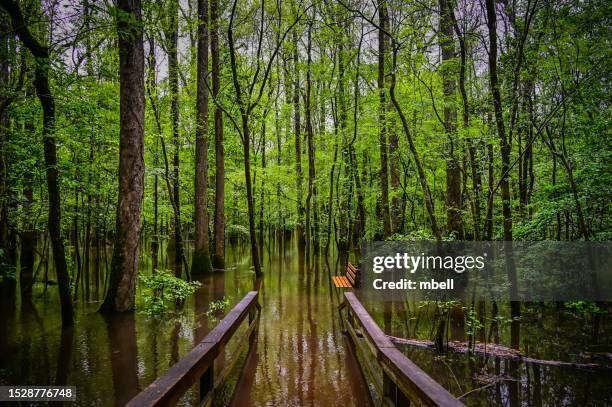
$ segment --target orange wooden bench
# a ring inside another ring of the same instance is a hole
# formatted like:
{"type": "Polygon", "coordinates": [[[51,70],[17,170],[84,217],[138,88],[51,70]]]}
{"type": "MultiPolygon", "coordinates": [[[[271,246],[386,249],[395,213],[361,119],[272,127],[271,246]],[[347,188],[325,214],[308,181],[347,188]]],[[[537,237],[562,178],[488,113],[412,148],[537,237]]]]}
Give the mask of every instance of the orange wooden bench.
{"type": "Polygon", "coordinates": [[[345,276],[333,276],[332,279],[336,288],[350,288],[352,287],[357,288],[359,285],[359,269],[349,262],[347,266],[345,276]]]}

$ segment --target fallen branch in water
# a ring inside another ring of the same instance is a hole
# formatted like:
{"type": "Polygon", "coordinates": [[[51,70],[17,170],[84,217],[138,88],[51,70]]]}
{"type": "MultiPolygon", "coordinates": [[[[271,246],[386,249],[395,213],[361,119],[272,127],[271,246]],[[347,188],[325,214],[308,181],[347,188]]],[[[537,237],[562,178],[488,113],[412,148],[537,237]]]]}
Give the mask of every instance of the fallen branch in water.
{"type": "MultiPolygon", "coordinates": [[[[537,359],[525,356],[517,350],[497,344],[485,344],[478,341],[472,350],[474,353],[486,356],[507,359],[514,361],[566,368],[570,368],[586,370],[612,371],[612,366],[593,363],[579,363],[537,359]]],[[[426,340],[408,339],[387,335],[387,336],[395,345],[407,345],[422,348],[435,349],[433,341],[426,340]]],[[[457,353],[470,353],[467,343],[456,341],[448,341],[447,348],[457,353]]]]}

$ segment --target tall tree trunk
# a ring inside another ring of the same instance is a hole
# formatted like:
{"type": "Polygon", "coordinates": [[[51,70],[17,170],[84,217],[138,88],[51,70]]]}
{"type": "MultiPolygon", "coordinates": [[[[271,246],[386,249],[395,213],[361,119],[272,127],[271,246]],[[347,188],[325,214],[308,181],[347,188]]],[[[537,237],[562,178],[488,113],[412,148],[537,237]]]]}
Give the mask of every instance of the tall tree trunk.
{"type": "Polygon", "coordinates": [[[208,149],[209,145],[208,134],[208,86],[206,82],[208,73],[208,0],[198,0],[198,15],[199,19],[198,29],[197,76],[196,131],[196,149],[195,190],[195,208],[194,221],[195,225],[193,263],[192,270],[193,275],[212,272],[209,249],[208,195],[208,149]]]}
{"type": "MultiPolygon", "coordinates": [[[[495,5],[495,0],[486,0],[487,21],[489,36],[489,77],[497,130],[499,138],[502,163],[500,185],[502,198],[503,230],[504,247],[506,257],[505,268],[510,285],[511,309],[513,338],[518,338],[518,317],[520,317],[520,304],[516,299],[518,295],[518,283],[511,245],[512,237],[512,219],[511,200],[509,182],[510,158],[511,146],[506,135],[497,71],[497,21],[495,5]]],[[[519,343],[512,343],[513,347],[517,348],[519,343]]]]}
{"type": "Polygon", "coordinates": [[[13,30],[29,51],[34,55],[36,62],[34,81],[36,92],[41,104],[43,113],[43,135],[44,153],[48,193],[48,228],[51,241],[60,297],[63,326],[71,326],[74,322],[73,308],[70,295],[69,278],[65,256],[65,249],[61,234],[61,202],[57,161],[56,145],[54,136],[55,116],[55,101],[49,83],[49,71],[50,65],[49,50],[33,36],[26,25],[22,12],[17,2],[13,0],[7,0],[0,3],[0,7],[4,8],[10,17],[13,30]]]}
{"type": "Polygon", "coordinates": [[[120,133],[119,166],[119,193],[117,209],[115,242],[106,295],[100,310],[107,312],[121,312],[133,310],[135,305],[135,290],[138,267],[138,245],[141,222],[141,211],[144,186],[144,110],[145,106],[144,83],[144,51],[143,46],[141,4],[140,0],[118,0],[118,7],[121,12],[117,14],[117,29],[119,37],[120,87],[120,133]]]}
{"type": "MultiPolygon", "coordinates": [[[[492,142],[487,142],[487,150],[488,184],[487,205],[486,209],[484,235],[484,240],[491,240],[493,237],[493,211],[495,187],[494,178],[494,151],[492,142]]],[[[490,123],[491,123],[491,120],[486,120],[490,123]]]]}
{"type": "MultiPolygon", "coordinates": [[[[212,259],[212,266],[219,269],[225,268],[224,254],[225,232],[225,219],[224,215],[225,195],[225,191],[224,148],[222,112],[220,107],[216,105],[214,114],[215,140],[215,207],[214,230],[214,253],[212,259]]],[[[215,99],[219,96],[220,88],[220,64],[218,32],[219,28],[219,0],[211,0],[210,7],[210,15],[211,19],[210,28],[210,42],[212,62],[212,92],[215,99]]]]}
{"type": "Polygon", "coordinates": [[[387,30],[388,24],[389,26],[386,0],[378,0],[379,22],[380,28],[378,32],[378,75],[377,79],[379,96],[379,133],[380,165],[381,203],[382,211],[381,215],[383,219],[383,238],[388,237],[391,233],[391,221],[389,205],[389,193],[388,189],[389,185],[388,166],[387,123],[387,110],[385,78],[386,46],[388,42],[387,36],[383,30],[387,30]]]}
{"type": "Polygon", "coordinates": [[[306,243],[309,248],[313,240],[312,235],[312,214],[315,210],[316,200],[313,206],[313,197],[316,193],[315,188],[315,162],[314,139],[314,135],[312,119],[312,102],[311,98],[312,88],[312,58],[311,54],[312,48],[312,20],[310,20],[308,28],[307,60],[306,95],[305,111],[306,115],[307,142],[308,162],[308,189],[306,201],[306,243]]]}
{"type": "Polygon", "coordinates": [[[345,37],[347,29],[343,25],[337,52],[338,82],[337,110],[338,124],[338,128],[341,138],[342,147],[340,168],[338,172],[338,177],[336,184],[336,198],[338,201],[338,207],[339,223],[335,230],[337,237],[338,250],[341,258],[341,268],[345,265],[348,260],[348,255],[350,235],[349,221],[350,201],[350,187],[352,183],[350,178],[349,165],[350,161],[349,142],[347,134],[347,115],[345,58],[346,58],[346,41],[345,37]],[[340,179],[340,173],[343,173],[344,179],[340,179]],[[337,190],[342,186],[342,194],[337,190]]]}
{"type": "MultiPolygon", "coordinates": [[[[468,151],[470,163],[472,190],[473,194],[472,201],[474,240],[481,240],[482,235],[481,230],[481,208],[480,203],[482,192],[481,177],[478,168],[476,149],[476,138],[472,137],[468,139],[468,151]]],[[[455,33],[458,39],[460,47],[459,87],[463,106],[462,110],[463,128],[465,132],[468,132],[470,123],[468,94],[466,88],[466,74],[467,54],[468,52],[464,34],[461,32],[454,13],[452,3],[447,3],[449,7],[449,17],[451,18],[455,33]]]]}
{"type": "Polygon", "coordinates": [[[249,101],[244,102],[237,69],[236,52],[234,45],[233,30],[233,24],[236,11],[237,0],[235,0],[232,7],[232,11],[228,31],[228,43],[230,54],[230,60],[232,75],[232,80],[239,107],[241,120],[241,134],[244,158],[244,168],[247,197],[247,204],[249,223],[249,232],[251,247],[251,255],[256,277],[264,276],[261,269],[255,224],[255,211],[252,187],[250,160],[250,140],[249,117],[250,111],[252,107],[249,101]]]}
{"type": "Polygon", "coordinates": [[[297,32],[294,30],[292,34],[293,46],[293,102],[295,149],[295,162],[296,182],[297,204],[297,232],[299,245],[303,248],[306,242],[304,225],[305,217],[303,202],[303,176],[301,158],[302,154],[301,137],[300,98],[300,91],[298,47],[298,41],[297,32]]]}
{"type": "Polygon", "coordinates": [[[449,145],[446,160],[446,195],[447,217],[447,232],[459,240],[464,239],[461,211],[461,174],[457,156],[456,148],[459,144],[457,134],[457,112],[455,104],[455,96],[456,83],[449,71],[456,57],[453,34],[452,13],[451,5],[448,0],[439,0],[440,16],[440,43],[442,62],[444,105],[443,113],[444,117],[444,125],[449,145]]]}
{"type": "Polygon", "coordinates": [[[358,162],[355,152],[354,144],[357,138],[358,133],[359,97],[360,99],[359,84],[361,73],[361,49],[364,37],[362,30],[357,52],[354,86],[353,119],[353,136],[349,145],[350,153],[351,174],[355,184],[355,190],[357,198],[357,220],[354,225],[353,230],[353,242],[357,244],[364,234],[366,223],[366,217],[364,203],[364,199],[358,162]]]}
{"type": "Polygon", "coordinates": [[[265,183],[266,175],[265,177],[266,167],[266,142],[267,144],[266,133],[267,128],[266,123],[267,123],[266,119],[268,111],[267,109],[263,116],[262,125],[261,160],[262,167],[261,184],[260,194],[259,211],[259,240],[261,247],[262,253],[264,248],[264,235],[265,223],[264,219],[265,193],[265,183]]]}
{"type": "MultiPolygon", "coordinates": [[[[159,137],[161,137],[161,125],[156,105],[156,69],[155,44],[153,35],[148,35],[149,53],[148,57],[147,86],[147,92],[154,112],[155,120],[157,127],[157,136],[155,145],[154,160],[154,168],[157,168],[159,164],[159,137]]],[[[159,238],[159,212],[158,210],[159,196],[158,188],[159,184],[158,174],[156,170],[154,174],[153,191],[153,234],[151,242],[151,265],[152,273],[155,273],[158,268],[159,238]]]]}
{"type": "Polygon", "coordinates": [[[337,162],[339,145],[338,138],[338,124],[337,115],[335,115],[334,120],[334,130],[333,134],[334,142],[334,148],[333,159],[330,171],[329,182],[329,191],[327,207],[328,216],[327,223],[327,228],[326,233],[327,233],[325,249],[325,254],[329,254],[329,249],[331,242],[331,237],[333,220],[334,212],[334,191],[335,171],[337,162]]]}
{"type": "Polygon", "coordinates": [[[178,58],[178,15],[179,9],[178,0],[171,0],[171,6],[169,10],[169,23],[168,32],[166,36],[167,41],[168,61],[168,74],[171,102],[171,116],[174,151],[173,159],[172,190],[174,205],[174,266],[175,276],[181,277],[182,273],[183,248],[181,224],[180,205],[180,150],[181,146],[179,130],[179,90],[178,77],[179,73],[178,58]]]}

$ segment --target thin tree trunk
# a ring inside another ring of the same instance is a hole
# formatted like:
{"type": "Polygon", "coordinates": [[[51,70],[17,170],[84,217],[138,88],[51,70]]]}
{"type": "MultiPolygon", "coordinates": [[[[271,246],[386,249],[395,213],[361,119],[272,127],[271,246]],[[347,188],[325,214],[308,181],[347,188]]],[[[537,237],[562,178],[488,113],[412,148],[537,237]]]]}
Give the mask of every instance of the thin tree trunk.
{"type": "MultiPolygon", "coordinates": [[[[155,44],[153,34],[148,35],[149,52],[147,60],[148,68],[147,75],[146,88],[153,111],[157,128],[157,135],[153,163],[156,170],[159,165],[159,139],[161,136],[161,125],[156,103],[156,69],[155,44]]],[[[151,269],[154,274],[158,268],[159,238],[159,213],[158,209],[159,199],[159,190],[158,192],[159,181],[157,171],[154,172],[153,192],[153,235],[151,239],[151,269]]]]}
{"type": "Polygon", "coordinates": [[[261,186],[260,194],[259,211],[259,241],[261,245],[261,249],[263,252],[264,240],[264,216],[265,194],[265,189],[266,147],[266,129],[267,131],[266,123],[267,111],[263,114],[262,127],[262,136],[261,151],[262,157],[261,161],[262,165],[261,186]]]}
{"type": "Polygon", "coordinates": [[[353,240],[355,244],[360,240],[364,233],[366,224],[366,217],[364,203],[364,199],[358,162],[355,152],[354,144],[357,138],[358,130],[359,99],[360,97],[359,87],[361,60],[361,49],[364,37],[362,31],[357,51],[356,68],[354,83],[353,136],[349,146],[351,172],[355,185],[355,190],[357,197],[357,216],[358,220],[353,227],[353,240]]]}
{"type": "MultiPolygon", "coordinates": [[[[225,195],[225,190],[224,149],[223,128],[222,111],[220,107],[216,105],[214,114],[215,140],[215,207],[214,230],[214,253],[212,259],[212,266],[219,269],[225,268],[224,254],[225,232],[225,219],[224,215],[225,195]]],[[[219,0],[211,0],[210,7],[210,42],[212,62],[212,93],[215,100],[218,98],[220,91],[220,64],[218,32],[219,28],[219,0]]]]}
{"type": "Polygon", "coordinates": [[[446,195],[447,217],[447,232],[459,240],[464,239],[463,223],[461,213],[461,173],[457,158],[456,148],[459,144],[457,134],[457,112],[455,104],[455,96],[456,83],[452,76],[447,71],[456,57],[453,34],[453,27],[451,14],[453,12],[451,3],[447,0],[439,0],[440,14],[440,44],[443,70],[444,116],[444,125],[449,144],[446,160],[446,195]]]}
{"type": "MultiPolygon", "coordinates": [[[[482,238],[481,223],[481,208],[480,204],[482,192],[481,178],[478,166],[476,150],[476,138],[472,137],[468,139],[468,151],[470,163],[471,176],[473,196],[472,203],[474,240],[478,241],[482,238]]],[[[463,105],[462,114],[464,131],[468,131],[470,123],[469,116],[469,102],[465,83],[466,81],[467,47],[464,35],[461,33],[451,3],[450,5],[449,15],[452,20],[453,26],[459,42],[460,48],[460,58],[459,87],[463,105]]]]}
{"type": "MultiPolygon", "coordinates": [[[[73,219],[73,229],[72,233],[73,239],[73,248],[75,257],[76,271],[77,269],[74,285],[73,301],[76,302],[78,299],[78,290],[82,277],[82,269],[80,253],[79,242],[79,225],[78,221],[79,215],[79,196],[78,191],[75,187],[75,211],[73,219]]],[[[75,174],[75,179],[79,179],[78,174],[75,174]]]]}
{"type": "Polygon", "coordinates": [[[233,4],[229,27],[228,28],[228,41],[232,74],[232,80],[238,101],[240,111],[242,136],[242,141],[244,157],[244,164],[245,180],[247,196],[247,203],[249,222],[249,230],[252,260],[256,276],[259,277],[263,276],[261,269],[255,224],[255,212],[252,187],[250,160],[250,136],[249,121],[250,105],[245,106],[237,70],[236,53],[234,45],[233,32],[233,23],[236,10],[237,0],[235,0],[233,4]]]}
{"type": "Polygon", "coordinates": [[[312,119],[312,103],[311,99],[312,77],[312,58],[311,54],[312,46],[312,20],[310,20],[308,28],[307,60],[306,95],[305,111],[306,115],[307,142],[308,160],[308,189],[306,201],[306,243],[308,248],[313,243],[312,232],[311,216],[314,211],[312,200],[315,193],[315,162],[314,139],[314,135],[312,119]]]}
{"type": "Polygon", "coordinates": [[[65,249],[61,234],[61,203],[59,175],[57,167],[57,160],[56,145],[54,136],[55,118],[55,101],[50,88],[49,79],[50,58],[48,48],[39,42],[31,33],[26,25],[23,15],[18,3],[13,0],[7,0],[0,3],[0,7],[4,8],[10,16],[12,27],[14,31],[25,46],[34,56],[36,60],[36,65],[34,77],[34,85],[43,110],[43,139],[48,195],[48,228],[51,241],[60,297],[63,326],[71,326],[74,322],[73,308],[70,295],[69,278],[65,256],[65,249]]]}
{"type": "Polygon", "coordinates": [[[174,266],[175,276],[182,277],[183,244],[182,237],[180,207],[180,151],[181,145],[179,131],[179,95],[178,72],[179,67],[178,62],[178,0],[172,0],[169,12],[169,30],[166,35],[168,56],[168,76],[171,100],[171,116],[174,151],[173,160],[172,189],[172,193],[174,204],[174,266]]]}
{"type": "Polygon", "coordinates": [[[303,202],[303,178],[302,165],[301,128],[300,105],[299,101],[300,97],[300,91],[298,47],[298,41],[297,32],[293,31],[292,37],[293,41],[293,103],[295,147],[295,165],[296,181],[297,203],[297,234],[300,247],[303,248],[306,242],[304,223],[305,217],[303,202]]]}
{"type": "MultiPolygon", "coordinates": [[[[510,284],[511,310],[511,315],[513,319],[512,328],[512,339],[518,338],[518,317],[520,317],[520,303],[516,300],[518,296],[518,283],[511,245],[512,237],[512,215],[510,190],[508,178],[509,177],[511,145],[507,139],[498,80],[497,69],[497,20],[495,6],[495,0],[486,0],[487,19],[489,35],[489,77],[497,130],[500,144],[502,162],[500,183],[502,199],[503,227],[503,236],[506,261],[505,266],[508,279],[510,284]]],[[[513,341],[512,346],[517,349],[518,344],[513,341]]]]}
{"type": "Polygon", "coordinates": [[[378,75],[377,79],[379,96],[379,131],[380,167],[381,201],[383,224],[383,238],[388,237],[391,233],[391,221],[389,205],[389,193],[388,189],[389,185],[388,166],[387,123],[387,110],[385,79],[386,45],[388,41],[384,32],[388,26],[388,15],[387,11],[386,0],[378,0],[379,21],[380,27],[378,34],[378,75]]]}

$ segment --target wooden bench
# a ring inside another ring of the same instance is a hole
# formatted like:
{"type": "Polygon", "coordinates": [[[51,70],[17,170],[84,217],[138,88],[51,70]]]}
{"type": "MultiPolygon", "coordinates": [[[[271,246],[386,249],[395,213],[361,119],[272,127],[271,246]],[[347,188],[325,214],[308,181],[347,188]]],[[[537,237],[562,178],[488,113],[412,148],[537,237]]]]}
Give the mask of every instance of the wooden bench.
{"type": "Polygon", "coordinates": [[[349,261],[346,270],[345,276],[333,276],[332,279],[334,283],[335,287],[340,288],[352,288],[350,287],[359,288],[359,269],[352,264],[349,261]]]}

